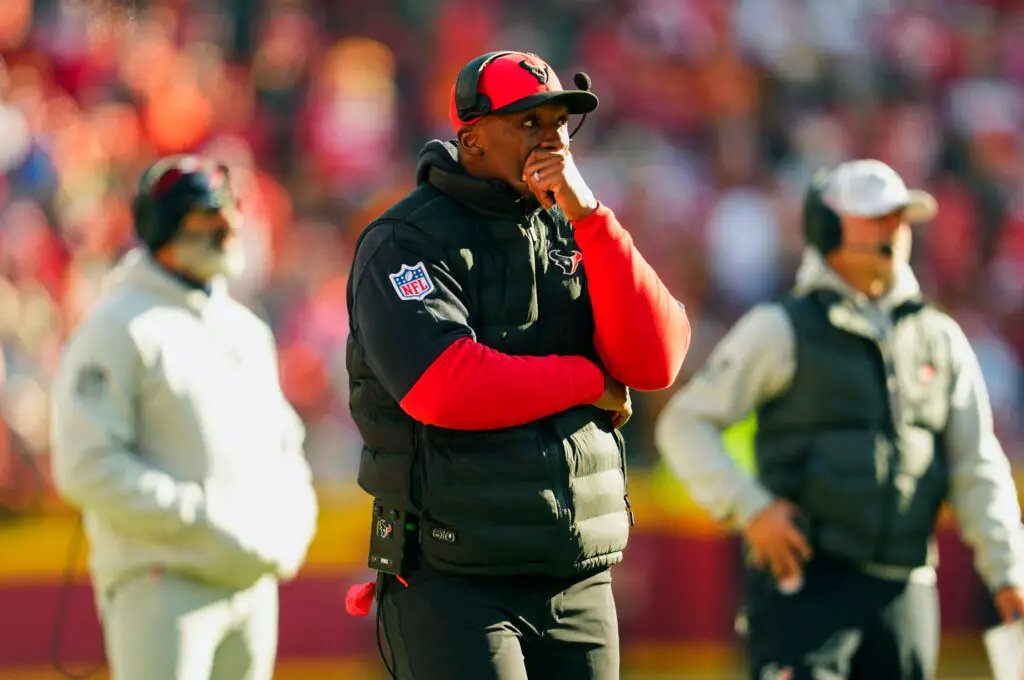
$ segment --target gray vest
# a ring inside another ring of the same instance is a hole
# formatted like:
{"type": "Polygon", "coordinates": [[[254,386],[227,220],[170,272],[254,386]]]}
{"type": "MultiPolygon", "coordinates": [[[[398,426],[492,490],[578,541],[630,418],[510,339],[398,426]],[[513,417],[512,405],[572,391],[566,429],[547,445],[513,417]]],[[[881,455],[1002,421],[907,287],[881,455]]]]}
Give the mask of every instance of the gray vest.
{"type": "Polygon", "coordinates": [[[776,495],[796,501],[803,514],[804,529],[818,551],[853,561],[909,567],[926,565],[938,512],[947,494],[949,474],[942,439],[948,418],[952,383],[951,355],[940,312],[920,300],[908,301],[892,312],[893,330],[883,337],[851,304],[836,293],[820,291],[803,296],[788,296],[782,303],[790,317],[796,336],[796,372],[789,391],[759,408],[755,453],[761,481],[776,495]]]}
{"type": "MultiPolygon", "coordinates": [[[[531,573],[569,575],[620,562],[630,532],[625,491],[626,461],[622,436],[610,427],[608,413],[586,405],[523,426],[491,431],[457,431],[415,423],[386,392],[366,363],[365,351],[350,336],[348,352],[352,413],[365,442],[358,477],[361,487],[373,496],[402,504],[420,515],[422,550],[429,562],[449,572],[493,575],[531,573]]],[[[579,355],[597,359],[593,343],[594,323],[584,273],[568,278],[552,267],[549,252],[575,250],[571,225],[560,211],[519,211],[519,215],[480,215],[425,183],[380,218],[400,221],[426,232],[444,251],[451,273],[467,296],[473,328],[481,344],[511,355],[579,355]]]]}

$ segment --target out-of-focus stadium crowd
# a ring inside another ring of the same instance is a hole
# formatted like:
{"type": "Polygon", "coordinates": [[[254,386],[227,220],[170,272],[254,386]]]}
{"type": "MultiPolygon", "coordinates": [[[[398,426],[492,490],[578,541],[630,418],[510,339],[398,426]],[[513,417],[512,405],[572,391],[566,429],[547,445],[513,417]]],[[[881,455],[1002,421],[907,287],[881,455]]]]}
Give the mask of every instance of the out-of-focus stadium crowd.
{"type": "MultiPolygon", "coordinates": [[[[976,348],[989,385],[1003,443],[1013,459],[1024,464],[1024,3],[1008,0],[103,0],[1,0],[0,37],[0,507],[22,509],[40,502],[47,486],[48,388],[62,342],[99,293],[102,276],[133,241],[129,202],[140,171],[159,155],[195,150],[228,162],[246,217],[247,272],[233,286],[236,294],[270,321],[278,337],[283,385],[309,428],[308,456],[320,480],[353,478],[360,441],[348,415],[344,349],[347,327],[345,284],[354,239],[369,220],[411,187],[417,151],[427,139],[452,136],[446,113],[450,88],[463,63],[490,49],[523,49],[544,56],[568,83],[576,69],[590,73],[602,104],[574,141],[574,155],[598,197],[612,207],[690,313],[697,333],[681,382],[693,374],[729,324],[750,306],[787,288],[801,253],[798,219],[801,192],[817,167],[857,156],[879,158],[937,196],[942,210],[937,220],[917,234],[915,264],[925,289],[956,315],[976,348]]],[[[637,414],[628,427],[637,465],[655,461],[650,429],[667,393],[636,396],[637,414]]]]}

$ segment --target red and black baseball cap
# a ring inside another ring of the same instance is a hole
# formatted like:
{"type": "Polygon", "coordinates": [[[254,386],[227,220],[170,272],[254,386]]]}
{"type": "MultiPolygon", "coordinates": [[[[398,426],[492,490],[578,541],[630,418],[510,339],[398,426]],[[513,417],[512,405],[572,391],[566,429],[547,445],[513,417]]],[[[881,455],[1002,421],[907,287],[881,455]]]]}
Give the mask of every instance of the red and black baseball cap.
{"type": "MultiPolygon", "coordinates": [[[[548,64],[534,54],[521,52],[496,52],[478,57],[465,66],[451,92],[449,112],[450,121],[456,131],[463,125],[475,123],[486,115],[514,113],[556,102],[566,105],[570,114],[584,114],[592,112],[598,107],[599,101],[596,95],[586,90],[564,90],[558,77],[548,64]],[[475,92],[472,86],[475,79],[476,83],[475,92]]],[[[586,83],[590,80],[583,75],[586,83]]]]}

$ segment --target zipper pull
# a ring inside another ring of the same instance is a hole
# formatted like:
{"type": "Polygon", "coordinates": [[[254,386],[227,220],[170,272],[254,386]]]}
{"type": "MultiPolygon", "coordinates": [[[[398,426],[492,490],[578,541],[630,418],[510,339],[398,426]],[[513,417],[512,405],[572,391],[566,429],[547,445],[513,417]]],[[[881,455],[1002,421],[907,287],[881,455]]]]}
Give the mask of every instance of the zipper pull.
{"type": "Polygon", "coordinates": [[[631,503],[628,494],[627,492],[624,496],[625,504],[631,526],[636,526],[635,517],[631,505],[631,503]]]}

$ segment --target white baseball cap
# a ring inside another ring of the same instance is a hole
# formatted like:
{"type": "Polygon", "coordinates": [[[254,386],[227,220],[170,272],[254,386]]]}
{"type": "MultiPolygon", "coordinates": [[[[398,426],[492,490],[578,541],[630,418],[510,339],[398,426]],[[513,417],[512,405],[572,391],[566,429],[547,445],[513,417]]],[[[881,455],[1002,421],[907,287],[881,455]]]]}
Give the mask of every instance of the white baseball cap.
{"type": "Polygon", "coordinates": [[[821,191],[821,200],[837,214],[870,218],[884,216],[902,208],[908,221],[912,223],[928,222],[938,214],[937,200],[929,193],[922,190],[909,190],[900,175],[888,165],[878,160],[862,159],[839,164],[830,174],[821,191]]]}

